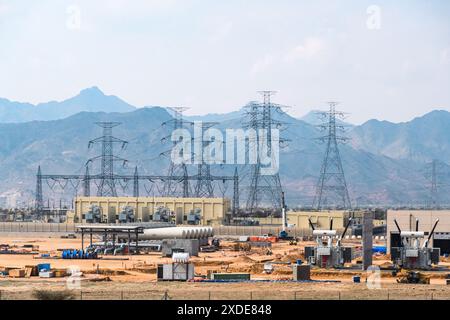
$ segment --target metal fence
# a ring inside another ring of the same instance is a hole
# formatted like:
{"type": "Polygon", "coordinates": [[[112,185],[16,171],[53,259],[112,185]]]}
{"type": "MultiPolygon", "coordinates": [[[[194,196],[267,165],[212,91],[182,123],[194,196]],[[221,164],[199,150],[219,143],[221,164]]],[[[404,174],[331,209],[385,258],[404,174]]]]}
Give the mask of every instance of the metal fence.
{"type": "MultiPolygon", "coordinates": [[[[76,232],[76,224],[70,223],[58,223],[24,222],[0,222],[0,233],[27,232],[47,233],[70,232],[76,232]]],[[[273,226],[217,226],[213,228],[216,235],[233,236],[260,236],[266,234],[278,235],[281,231],[281,227],[273,226]]],[[[308,229],[292,228],[288,229],[290,235],[296,237],[308,237],[312,236],[312,231],[308,229]]]]}
{"type": "Polygon", "coordinates": [[[75,224],[65,223],[51,223],[29,222],[0,222],[0,232],[10,233],[17,232],[44,232],[48,233],[65,232],[75,232],[75,224]]]}
{"type": "MultiPolygon", "coordinates": [[[[416,292],[409,292],[406,290],[375,290],[353,291],[333,291],[329,292],[317,291],[209,291],[199,290],[195,291],[175,290],[124,291],[120,290],[109,291],[88,290],[67,291],[62,294],[66,299],[77,300],[248,300],[256,300],[260,301],[269,300],[450,300],[450,292],[430,292],[425,290],[416,292]]],[[[30,291],[0,291],[0,300],[36,300],[38,299],[34,292],[30,291]]]]}
{"type": "MultiPolygon", "coordinates": [[[[265,234],[270,234],[277,235],[281,232],[282,228],[277,226],[218,226],[213,228],[216,235],[241,236],[261,236],[265,234]]],[[[288,228],[287,231],[289,231],[289,235],[295,237],[308,237],[312,236],[312,232],[310,229],[292,228],[288,228]]]]}

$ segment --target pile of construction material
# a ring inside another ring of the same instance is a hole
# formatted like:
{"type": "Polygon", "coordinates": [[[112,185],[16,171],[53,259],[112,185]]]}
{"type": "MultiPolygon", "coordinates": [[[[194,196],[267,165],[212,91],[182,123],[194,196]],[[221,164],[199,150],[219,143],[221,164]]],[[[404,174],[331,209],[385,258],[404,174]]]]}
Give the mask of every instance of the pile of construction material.
{"type": "Polygon", "coordinates": [[[12,278],[28,278],[32,277],[49,278],[54,278],[66,277],[69,273],[64,269],[52,269],[49,263],[43,263],[41,264],[26,266],[24,268],[12,267],[0,267],[0,274],[4,276],[8,276],[12,278]]]}
{"type": "Polygon", "coordinates": [[[25,244],[21,246],[5,244],[0,244],[0,254],[12,254],[16,255],[25,254],[37,254],[39,250],[39,246],[37,245],[29,244],[25,244]]]}

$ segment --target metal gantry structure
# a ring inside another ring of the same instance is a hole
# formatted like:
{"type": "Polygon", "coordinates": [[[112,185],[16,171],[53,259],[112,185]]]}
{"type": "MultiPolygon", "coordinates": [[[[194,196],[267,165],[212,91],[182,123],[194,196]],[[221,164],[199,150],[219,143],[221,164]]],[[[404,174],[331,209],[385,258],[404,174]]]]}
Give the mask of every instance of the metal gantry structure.
{"type": "MultiPolygon", "coordinates": [[[[176,175],[172,170],[172,175],[140,175],[136,166],[134,172],[130,175],[116,173],[114,163],[119,160],[126,163],[126,160],[116,156],[113,147],[113,143],[121,143],[123,148],[127,143],[126,141],[116,138],[112,134],[112,129],[121,123],[104,122],[96,124],[103,128],[104,135],[89,142],[89,147],[98,142],[102,144],[102,154],[88,160],[85,166],[85,173],[77,175],[42,174],[41,166],[38,167],[36,180],[35,208],[37,215],[42,214],[45,209],[43,190],[43,183],[45,180],[52,190],[56,182],[63,189],[70,184],[77,191],[80,183],[82,183],[83,189],[83,196],[87,197],[91,196],[91,183],[94,182],[97,186],[97,196],[112,197],[117,197],[116,182],[128,184],[133,182],[133,197],[140,197],[140,182],[144,181],[152,183],[162,182],[166,186],[169,184],[182,184],[184,190],[189,190],[189,181],[197,182],[205,177],[199,174],[189,176],[185,164],[181,175],[176,175]],[[96,160],[99,160],[101,164],[101,171],[97,174],[90,174],[89,165],[96,160]]],[[[239,178],[236,170],[235,175],[230,176],[220,175],[209,175],[209,181],[233,181],[233,188],[232,210],[235,214],[239,207],[239,178]]],[[[182,195],[189,198],[189,193],[182,195]]],[[[171,163],[171,168],[175,167],[171,163]]],[[[177,195],[168,195],[173,197],[177,195]]]]}
{"type": "Polygon", "coordinates": [[[344,119],[345,113],[336,110],[337,102],[329,102],[329,111],[319,113],[326,121],[319,127],[326,131],[325,135],[318,139],[326,144],[325,156],[321,167],[320,176],[316,188],[316,192],[313,204],[313,208],[319,210],[332,207],[344,209],[351,209],[351,203],[338,146],[338,142],[345,142],[349,139],[341,134],[345,126],[337,124],[337,119],[344,119]]]}
{"type": "MultiPolygon", "coordinates": [[[[273,146],[272,135],[272,129],[280,129],[284,123],[274,118],[276,112],[281,113],[283,106],[273,103],[270,98],[276,93],[273,91],[261,91],[263,98],[263,103],[252,102],[247,106],[246,117],[246,121],[243,126],[248,129],[253,129],[256,133],[256,141],[249,141],[249,144],[255,144],[257,151],[256,163],[251,165],[251,170],[249,192],[246,205],[246,211],[251,214],[258,209],[262,209],[268,205],[281,210],[281,205],[282,189],[278,171],[270,175],[264,175],[260,172],[263,166],[261,159],[261,149],[269,155],[271,155],[273,146]],[[260,134],[264,129],[268,137],[261,137],[260,134]]],[[[281,138],[277,143],[282,143],[287,140],[281,138]]]]}

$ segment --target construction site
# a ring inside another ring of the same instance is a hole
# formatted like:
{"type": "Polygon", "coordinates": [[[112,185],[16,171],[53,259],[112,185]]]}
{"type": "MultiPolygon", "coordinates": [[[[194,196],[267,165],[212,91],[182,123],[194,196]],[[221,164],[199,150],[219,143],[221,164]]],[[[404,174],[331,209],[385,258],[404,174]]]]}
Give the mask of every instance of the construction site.
{"type": "MultiPolygon", "coordinates": [[[[352,207],[339,152],[338,143],[347,140],[339,131],[337,120],[343,115],[332,101],[327,111],[323,112],[325,135],[319,138],[324,142],[324,158],[311,208],[290,208],[278,171],[268,171],[262,156],[257,155],[253,164],[234,165],[226,170],[216,170],[224,165],[211,163],[202,151],[216,142],[207,134],[202,134],[196,150],[185,162],[168,161],[167,173],[159,175],[143,175],[137,165],[130,174],[118,172],[116,162],[128,162],[115,153],[117,145],[123,150],[128,142],[114,136],[113,129],[121,123],[111,122],[96,123],[103,131],[102,136],[88,142],[89,148],[100,145],[101,154],[87,161],[82,175],[69,175],[46,172],[46,168],[37,167],[35,208],[19,217],[5,216],[0,223],[0,299],[37,299],[53,294],[61,299],[98,299],[117,300],[138,299],[169,300],[210,299],[256,300],[279,299],[292,300],[311,299],[450,300],[450,212],[435,207],[424,210],[401,210],[352,207]],[[56,186],[70,193],[70,185],[75,189],[71,206],[50,207],[46,194],[53,192],[56,186]]],[[[276,117],[284,107],[272,102],[273,91],[263,91],[263,101],[248,104],[241,129],[271,132],[286,125],[276,117]]],[[[216,123],[194,123],[184,119],[182,108],[175,108],[172,120],[161,125],[177,129],[209,131],[216,123]]],[[[263,145],[267,156],[289,141],[262,137],[257,134],[254,140],[263,145]]],[[[179,149],[180,140],[173,140],[167,154],[179,149]]],[[[251,134],[246,143],[252,144],[251,134]]]]}

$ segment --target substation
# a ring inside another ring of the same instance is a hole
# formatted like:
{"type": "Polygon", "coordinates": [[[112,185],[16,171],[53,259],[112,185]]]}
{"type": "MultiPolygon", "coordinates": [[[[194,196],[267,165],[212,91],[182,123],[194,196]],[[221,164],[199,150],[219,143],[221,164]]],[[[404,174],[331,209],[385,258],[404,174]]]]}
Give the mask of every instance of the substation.
{"type": "MultiPolygon", "coordinates": [[[[58,208],[57,215],[63,213],[65,223],[73,225],[75,229],[62,237],[72,240],[73,248],[29,249],[5,245],[0,250],[2,254],[12,255],[30,252],[43,263],[15,267],[3,266],[3,275],[13,277],[50,277],[69,276],[59,268],[64,261],[91,261],[97,265],[97,274],[103,274],[97,264],[112,261],[132,264],[133,270],[154,275],[153,281],[240,282],[282,281],[295,283],[338,282],[350,275],[355,285],[360,282],[367,269],[376,266],[382,274],[400,283],[429,283],[433,277],[441,277],[449,272],[446,260],[450,246],[450,212],[443,210],[395,210],[353,209],[350,198],[338,149],[338,142],[345,139],[337,135],[336,120],[343,114],[336,110],[336,103],[330,103],[330,109],[324,113],[327,134],[320,138],[327,144],[312,207],[306,210],[291,210],[285,202],[282,183],[278,173],[271,175],[262,174],[263,163],[246,165],[247,173],[244,178],[242,165],[233,167],[227,174],[219,174],[214,165],[202,160],[199,164],[176,164],[169,160],[167,172],[159,175],[140,174],[141,168],[135,167],[130,174],[117,173],[115,163],[126,161],[114,153],[116,147],[123,148],[129,143],[113,135],[113,129],[121,124],[113,122],[96,123],[103,131],[103,135],[88,142],[89,148],[100,144],[102,153],[87,162],[82,175],[49,174],[44,166],[37,168],[35,210],[34,219],[44,223],[61,220],[55,217],[55,209],[48,205],[47,194],[52,192],[54,185],[63,188],[75,186],[77,191],[70,207],[58,208]],[[137,259],[145,259],[145,263],[137,266],[137,259]],[[97,162],[99,171],[95,172],[92,164],[97,162]]],[[[272,92],[263,92],[263,102],[249,103],[241,128],[255,130],[277,128],[284,125],[275,115],[282,112],[282,107],[271,102],[272,92]]],[[[173,129],[188,128],[193,124],[183,118],[183,108],[175,108],[172,120],[162,124],[173,129]]],[[[202,123],[203,131],[213,127],[218,123],[202,123]]],[[[201,140],[202,147],[213,142],[201,140]]],[[[272,149],[270,138],[267,148],[272,149]]],[[[286,142],[282,137],[279,144],[286,142]]]]}

